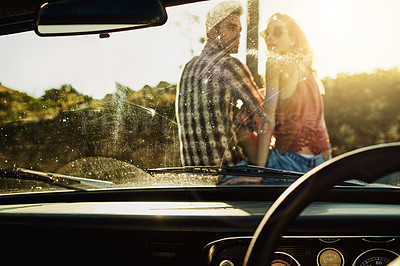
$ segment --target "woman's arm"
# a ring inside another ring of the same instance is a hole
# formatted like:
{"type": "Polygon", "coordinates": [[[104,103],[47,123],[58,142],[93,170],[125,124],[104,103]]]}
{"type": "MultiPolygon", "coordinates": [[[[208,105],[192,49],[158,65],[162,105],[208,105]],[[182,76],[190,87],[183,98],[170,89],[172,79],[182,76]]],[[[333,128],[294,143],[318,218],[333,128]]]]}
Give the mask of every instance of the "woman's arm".
{"type": "Polygon", "coordinates": [[[247,158],[250,164],[256,164],[257,160],[257,135],[252,131],[245,129],[239,129],[237,134],[238,136],[238,144],[243,150],[243,151],[247,158]]]}

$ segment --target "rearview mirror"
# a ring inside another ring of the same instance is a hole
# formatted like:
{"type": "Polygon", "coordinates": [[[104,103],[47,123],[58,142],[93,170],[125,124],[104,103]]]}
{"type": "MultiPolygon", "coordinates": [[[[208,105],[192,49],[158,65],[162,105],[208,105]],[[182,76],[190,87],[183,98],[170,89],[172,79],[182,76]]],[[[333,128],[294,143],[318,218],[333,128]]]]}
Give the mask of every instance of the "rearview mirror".
{"type": "Polygon", "coordinates": [[[56,2],[46,3],[41,6],[36,15],[35,24],[35,32],[40,36],[56,36],[86,34],[91,34],[108,33],[118,31],[162,25],[167,21],[167,15],[165,9],[162,5],[159,0],[66,0],[56,2]]]}

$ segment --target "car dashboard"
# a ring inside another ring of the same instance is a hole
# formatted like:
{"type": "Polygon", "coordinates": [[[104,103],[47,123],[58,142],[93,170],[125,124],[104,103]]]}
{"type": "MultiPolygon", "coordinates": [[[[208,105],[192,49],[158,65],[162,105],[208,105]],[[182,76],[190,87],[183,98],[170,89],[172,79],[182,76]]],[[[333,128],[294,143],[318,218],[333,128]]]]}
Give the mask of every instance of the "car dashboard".
{"type": "MultiPolygon", "coordinates": [[[[256,229],[268,208],[284,189],[279,187],[205,187],[201,188],[160,188],[124,190],[38,193],[7,195],[2,196],[0,201],[1,245],[4,260],[11,261],[51,264],[61,259],[63,263],[87,264],[92,263],[120,265],[242,265],[247,248],[256,229]]],[[[320,196],[301,213],[283,236],[273,259],[272,265],[365,265],[369,261],[383,263],[400,255],[400,222],[399,191],[391,189],[334,188],[320,196]]]]}

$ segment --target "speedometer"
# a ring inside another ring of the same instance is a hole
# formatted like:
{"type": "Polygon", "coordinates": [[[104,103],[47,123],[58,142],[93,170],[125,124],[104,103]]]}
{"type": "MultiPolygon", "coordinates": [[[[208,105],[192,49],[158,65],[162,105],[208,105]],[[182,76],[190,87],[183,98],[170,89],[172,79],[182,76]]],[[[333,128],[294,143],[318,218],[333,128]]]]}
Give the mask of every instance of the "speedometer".
{"type": "Polygon", "coordinates": [[[359,255],[353,264],[353,266],[377,266],[377,265],[381,266],[389,264],[390,262],[399,256],[398,254],[390,250],[384,249],[371,249],[359,255]]]}

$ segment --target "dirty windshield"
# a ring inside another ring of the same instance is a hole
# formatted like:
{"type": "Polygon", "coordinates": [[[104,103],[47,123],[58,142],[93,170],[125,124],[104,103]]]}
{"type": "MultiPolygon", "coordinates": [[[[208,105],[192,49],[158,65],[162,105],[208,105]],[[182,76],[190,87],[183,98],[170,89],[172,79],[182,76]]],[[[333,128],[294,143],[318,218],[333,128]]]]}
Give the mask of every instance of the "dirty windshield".
{"type": "MultiPolygon", "coordinates": [[[[0,36],[0,185],[1,193],[73,188],[73,182],[100,185],[104,187],[204,186],[249,184],[288,185],[304,173],[342,154],[366,146],[400,141],[400,69],[399,2],[395,0],[380,1],[310,0],[298,1],[242,0],[238,1],[206,1],[167,8],[168,20],[163,26],[98,35],[55,37],[39,37],[32,31],[0,36]]],[[[400,178],[395,174],[384,178],[379,182],[399,186],[400,178]]]]}

